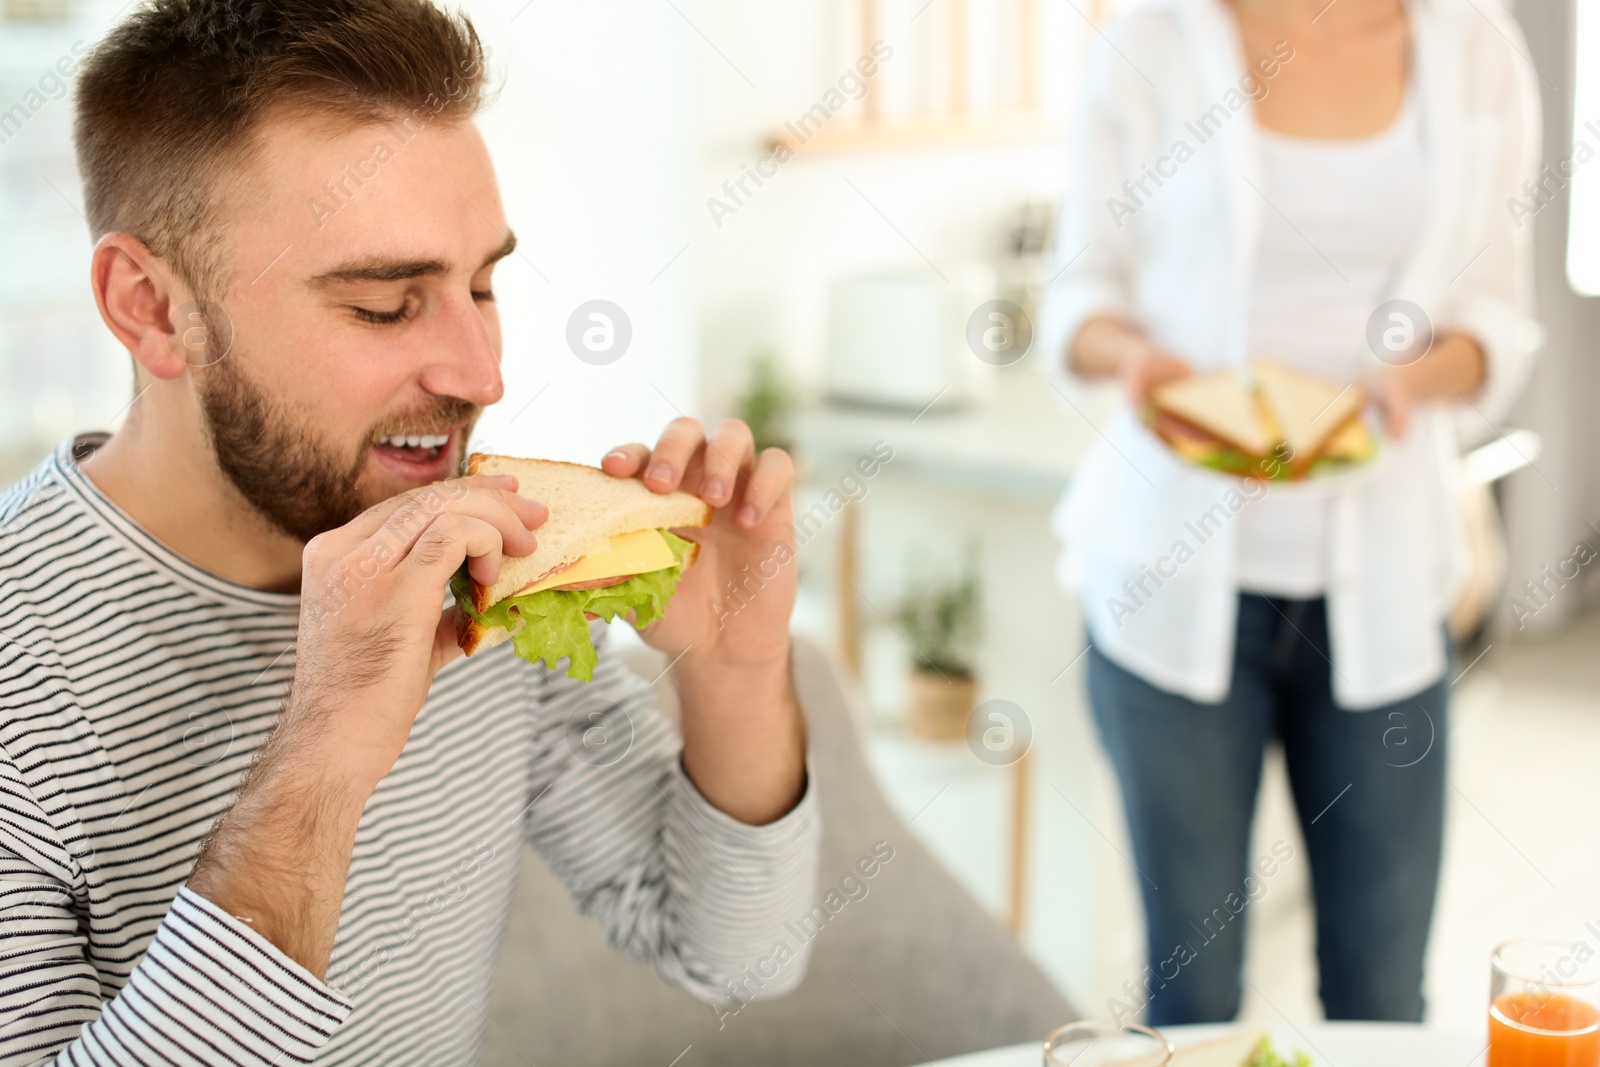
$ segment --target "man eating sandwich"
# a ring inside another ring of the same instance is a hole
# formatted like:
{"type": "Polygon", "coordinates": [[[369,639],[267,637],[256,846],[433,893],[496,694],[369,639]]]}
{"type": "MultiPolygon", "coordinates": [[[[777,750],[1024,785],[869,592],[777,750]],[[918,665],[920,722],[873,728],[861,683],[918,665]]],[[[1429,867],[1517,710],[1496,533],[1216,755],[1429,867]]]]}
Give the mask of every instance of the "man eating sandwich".
{"type": "MultiPolygon", "coordinates": [[[[788,655],[795,568],[783,568],[727,627],[712,606],[723,585],[793,541],[789,456],[755,448],[746,425],[674,419],[654,446],[622,444],[573,492],[531,464],[459,475],[476,418],[503,395],[495,265],[516,247],[474,114],[486,92],[483,48],[470,23],[420,0],[159,1],[139,4],[93,49],[76,85],[76,144],[94,250],[90,281],[101,318],[135,363],[134,399],[120,431],[70,440],[0,500],[0,863],[1,1064],[466,1063],[478,1059],[488,993],[522,845],[532,845],[613,944],[704,1001],[718,1000],[812,903],[820,828],[788,655]],[[622,535],[660,527],[679,565],[594,577],[615,587],[673,569],[671,595],[615,592],[560,602],[561,639],[527,662],[537,599],[580,592],[530,587],[550,569],[578,587],[577,556],[635,552],[622,535]],[[626,617],[668,658],[682,707],[681,737],[660,715],[651,686],[624,669],[592,615],[626,617]],[[384,169],[331,217],[306,208],[333,175],[378,153],[384,169]],[[519,611],[504,645],[457,642],[503,600],[471,601],[505,580],[519,611]],[[600,760],[587,746],[595,706],[627,722],[632,745],[600,760]],[[454,574],[479,618],[444,600],[454,574]]],[[[803,944],[763,983],[763,996],[792,990],[807,963],[803,944]]]]}

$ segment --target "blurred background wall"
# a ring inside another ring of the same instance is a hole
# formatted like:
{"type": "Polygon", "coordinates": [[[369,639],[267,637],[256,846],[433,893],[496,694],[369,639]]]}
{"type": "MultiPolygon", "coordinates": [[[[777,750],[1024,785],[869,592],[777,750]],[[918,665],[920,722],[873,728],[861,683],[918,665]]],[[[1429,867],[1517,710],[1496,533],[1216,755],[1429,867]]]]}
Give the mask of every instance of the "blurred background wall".
{"type": "MultiPolygon", "coordinates": [[[[1600,304],[1590,278],[1587,292],[1576,292],[1568,271],[1569,246],[1600,248],[1600,232],[1595,225],[1600,198],[1596,175],[1577,169],[1584,228],[1568,235],[1574,215],[1573,189],[1552,187],[1548,203],[1534,218],[1539,315],[1548,332],[1546,346],[1519,412],[1523,422],[1538,429],[1548,441],[1547,460],[1508,481],[1503,498],[1508,533],[1510,588],[1514,591],[1548,564],[1571,555],[1574,539],[1600,538],[1590,524],[1600,522],[1600,427],[1593,418],[1600,387],[1600,304]]],[[[1589,122],[1600,128],[1600,4],[1565,1],[1521,4],[1516,8],[1540,82],[1544,112],[1544,160],[1553,167],[1564,159],[1578,158],[1577,145],[1600,150],[1600,136],[1586,127],[1589,122]],[[1580,8],[1587,36],[1578,37],[1580,8]]],[[[1548,633],[1561,629],[1593,599],[1600,580],[1589,570],[1572,596],[1552,598],[1548,609],[1527,620],[1527,630],[1548,633]]],[[[1503,616],[1499,631],[1508,634],[1509,616],[1503,616]]]]}

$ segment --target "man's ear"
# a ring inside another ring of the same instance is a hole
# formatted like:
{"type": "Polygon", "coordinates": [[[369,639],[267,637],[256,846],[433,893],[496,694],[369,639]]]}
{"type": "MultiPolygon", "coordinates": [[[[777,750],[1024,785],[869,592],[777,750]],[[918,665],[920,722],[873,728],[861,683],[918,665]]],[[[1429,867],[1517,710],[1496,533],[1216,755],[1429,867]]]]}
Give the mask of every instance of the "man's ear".
{"type": "Polygon", "coordinates": [[[163,381],[179,378],[190,366],[178,332],[182,325],[173,323],[174,310],[187,305],[192,296],[167,266],[141,240],[123,232],[109,232],[98,240],[91,261],[91,284],[102,320],[143,370],[163,381]]]}

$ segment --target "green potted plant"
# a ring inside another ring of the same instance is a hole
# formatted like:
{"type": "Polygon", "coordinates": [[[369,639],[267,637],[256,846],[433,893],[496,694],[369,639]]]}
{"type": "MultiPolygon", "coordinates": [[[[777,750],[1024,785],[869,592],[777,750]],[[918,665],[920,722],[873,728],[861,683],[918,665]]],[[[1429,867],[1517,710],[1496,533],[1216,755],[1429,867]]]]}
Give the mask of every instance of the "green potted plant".
{"type": "Polygon", "coordinates": [[[776,358],[768,351],[757,355],[752,362],[747,386],[736,402],[737,414],[751,429],[757,451],[770,446],[792,451],[791,420],[798,406],[798,394],[780,370],[776,358]]]}
{"type": "Polygon", "coordinates": [[[898,612],[898,624],[911,647],[913,657],[909,679],[910,702],[907,720],[908,731],[914,736],[932,740],[958,740],[965,737],[968,718],[975,703],[976,683],[973,666],[981,631],[979,613],[978,549],[969,541],[960,573],[934,573],[914,557],[909,574],[906,594],[898,612]]]}

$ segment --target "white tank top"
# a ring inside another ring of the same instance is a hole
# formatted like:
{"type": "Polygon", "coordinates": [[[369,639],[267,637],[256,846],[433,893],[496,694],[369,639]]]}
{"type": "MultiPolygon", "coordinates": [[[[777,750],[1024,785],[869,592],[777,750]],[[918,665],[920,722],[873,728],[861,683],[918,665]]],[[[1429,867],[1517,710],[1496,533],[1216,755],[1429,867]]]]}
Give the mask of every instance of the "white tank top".
{"type": "MultiPolygon", "coordinates": [[[[1424,153],[1415,91],[1409,88],[1399,114],[1389,127],[1373,136],[1352,140],[1315,140],[1292,137],[1257,127],[1260,150],[1260,190],[1264,198],[1249,317],[1249,352],[1332,379],[1351,380],[1367,366],[1366,323],[1374,308],[1388,297],[1418,229],[1425,195],[1424,153]]],[[[1238,572],[1241,591],[1298,597],[1320,596],[1325,590],[1328,501],[1269,493],[1238,513],[1238,572]]]]}

